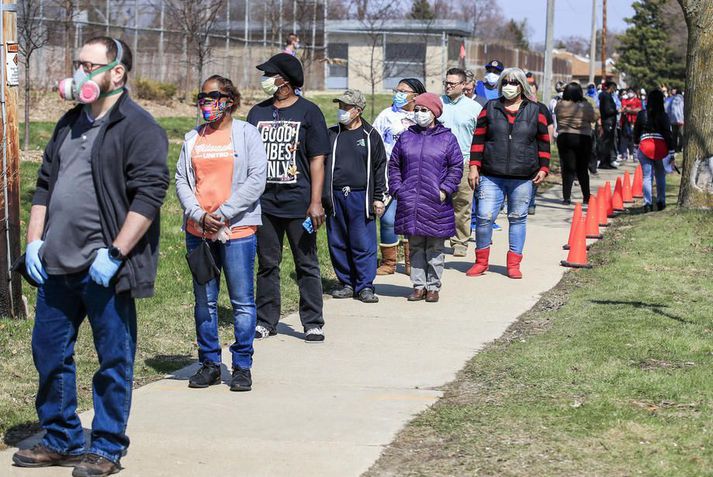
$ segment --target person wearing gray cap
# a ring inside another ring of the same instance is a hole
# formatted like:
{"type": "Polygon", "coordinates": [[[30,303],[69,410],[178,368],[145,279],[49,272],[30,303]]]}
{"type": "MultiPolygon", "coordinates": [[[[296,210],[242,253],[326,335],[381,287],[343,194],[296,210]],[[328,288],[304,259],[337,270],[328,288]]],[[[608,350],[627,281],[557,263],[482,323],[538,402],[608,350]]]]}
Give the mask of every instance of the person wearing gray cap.
{"type": "Polygon", "coordinates": [[[327,162],[323,202],[328,213],[327,218],[328,241],[331,260],[340,285],[330,294],[335,298],[356,298],[365,303],[377,303],[379,298],[374,294],[373,282],[376,276],[377,260],[376,219],[383,214],[386,189],[385,169],[387,160],[384,144],[378,132],[361,117],[366,105],[365,96],[358,90],[349,89],[332,101],[338,104],[338,124],[329,129],[331,152],[327,162]]]}
{"type": "Polygon", "coordinates": [[[276,334],[281,312],[280,289],[280,267],[285,234],[288,239],[294,260],[300,295],[299,313],[307,342],[324,342],[324,326],[321,275],[317,252],[316,231],[325,220],[322,198],[325,159],[329,152],[329,139],[325,119],[318,106],[295,93],[295,89],[303,86],[304,79],[302,66],[298,59],[286,53],[278,53],[256,68],[264,73],[261,83],[264,91],[270,98],[252,107],[246,121],[256,126],[260,132],[268,156],[267,183],[261,199],[262,225],[257,231],[258,251],[258,268],[256,286],[257,323],[255,338],[262,339],[276,334]]]}

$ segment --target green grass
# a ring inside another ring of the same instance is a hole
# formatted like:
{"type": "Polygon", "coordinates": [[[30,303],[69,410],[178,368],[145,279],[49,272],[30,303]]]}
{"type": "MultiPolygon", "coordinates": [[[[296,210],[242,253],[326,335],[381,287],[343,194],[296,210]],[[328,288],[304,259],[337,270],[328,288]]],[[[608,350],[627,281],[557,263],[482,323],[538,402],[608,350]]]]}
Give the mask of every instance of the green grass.
{"type": "Polygon", "coordinates": [[[367,475],[425,475],[550,476],[596,475],[713,476],[713,280],[713,213],[671,209],[653,214],[622,216],[606,233],[605,239],[592,247],[593,270],[571,271],[504,335],[469,362],[455,381],[447,386],[444,398],[410,423],[367,475]]]}
{"type": "MultiPolygon", "coordinates": [[[[193,299],[191,277],[186,265],[184,234],[180,229],[182,214],[172,182],[161,212],[161,249],[155,297],[138,301],[138,346],[135,374],[136,385],[147,383],[190,363],[197,357],[193,319],[193,299]]],[[[0,318],[0,398],[0,435],[4,435],[4,441],[11,443],[24,436],[37,425],[33,399],[36,392],[36,372],[33,365],[30,347],[33,319],[15,320],[0,318]]],[[[78,373],[79,409],[85,410],[91,407],[91,378],[96,368],[96,359],[89,327],[83,325],[76,348],[76,358],[78,373]]],[[[283,313],[296,311],[299,297],[291,251],[286,240],[281,271],[283,313]]],[[[193,118],[165,118],[158,121],[169,132],[169,164],[171,177],[173,177],[183,136],[195,123],[193,118]]],[[[29,216],[29,209],[39,163],[25,162],[20,165],[22,208],[22,228],[24,233],[29,216]]],[[[329,259],[325,228],[318,232],[318,248],[325,290],[334,285],[334,276],[329,259]]],[[[221,340],[224,345],[231,344],[232,326],[230,307],[227,293],[222,292],[219,303],[221,340]]],[[[54,126],[47,123],[32,123],[32,147],[43,148],[54,126]]],[[[29,301],[32,318],[36,292],[24,283],[23,290],[29,301]]]]}
{"type": "MultiPolygon", "coordinates": [[[[340,91],[333,94],[322,94],[311,96],[307,94],[306,98],[316,103],[324,113],[327,125],[330,127],[337,124],[337,104],[331,101],[342,93],[340,91]]],[[[365,94],[367,102],[367,106],[363,114],[364,118],[371,123],[378,114],[384,109],[391,105],[392,96],[385,94],[374,94],[374,109],[371,108],[371,95],[365,94]]]]}

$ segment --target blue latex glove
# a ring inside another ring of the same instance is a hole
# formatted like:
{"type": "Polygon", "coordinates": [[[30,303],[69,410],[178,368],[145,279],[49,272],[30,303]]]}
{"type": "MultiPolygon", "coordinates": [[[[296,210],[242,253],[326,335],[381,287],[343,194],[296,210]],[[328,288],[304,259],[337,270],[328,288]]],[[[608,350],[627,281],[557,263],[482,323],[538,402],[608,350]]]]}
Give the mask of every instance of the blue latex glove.
{"type": "Polygon", "coordinates": [[[26,258],[25,263],[27,272],[33,280],[35,280],[38,284],[42,285],[48,277],[45,271],[39,255],[39,251],[44,242],[41,240],[36,240],[27,245],[26,250],[26,258]]]}
{"type": "Polygon", "coordinates": [[[108,288],[109,282],[121,266],[122,262],[109,256],[108,248],[102,248],[97,251],[95,259],[90,268],[89,273],[92,280],[98,284],[108,288]]]}

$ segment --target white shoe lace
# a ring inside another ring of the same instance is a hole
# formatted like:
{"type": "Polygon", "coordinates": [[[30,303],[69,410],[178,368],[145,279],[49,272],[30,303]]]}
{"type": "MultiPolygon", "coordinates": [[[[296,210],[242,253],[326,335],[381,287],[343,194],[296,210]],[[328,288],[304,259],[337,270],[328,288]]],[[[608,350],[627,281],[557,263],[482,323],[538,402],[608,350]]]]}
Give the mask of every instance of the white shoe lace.
{"type": "Polygon", "coordinates": [[[306,335],[324,335],[322,328],[313,328],[308,330],[307,329],[306,335]]]}

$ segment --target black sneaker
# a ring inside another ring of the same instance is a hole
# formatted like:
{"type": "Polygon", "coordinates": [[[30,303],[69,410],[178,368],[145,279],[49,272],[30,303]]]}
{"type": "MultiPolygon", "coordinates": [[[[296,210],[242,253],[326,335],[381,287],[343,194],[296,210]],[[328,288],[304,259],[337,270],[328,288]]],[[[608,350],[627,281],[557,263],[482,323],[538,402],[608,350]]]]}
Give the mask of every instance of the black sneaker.
{"type": "Polygon", "coordinates": [[[232,373],[232,377],[230,383],[230,390],[238,392],[250,391],[252,384],[251,373],[250,369],[246,369],[235,367],[232,373]]]}
{"type": "Polygon", "coordinates": [[[364,288],[358,295],[357,299],[364,303],[378,303],[379,299],[378,297],[371,288],[364,288]]]}
{"type": "Polygon", "coordinates": [[[568,206],[571,205],[571,200],[567,199],[565,199],[562,201],[562,205],[568,206]]]}
{"type": "Polygon", "coordinates": [[[653,212],[653,206],[650,204],[645,204],[643,210],[644,214],[645,213],[653,212]]]}
{"type": "Polygon", "coordinates": [[[74,477],[104,477],[119,472],[122,468],[118,462],[116,463],[96,454],[88,453],[84,457],[80,463],[74,468],[72,475],[74,477]]]}
{"type": "Polygon", "coordinates": [[[331,296],[336,299],[343,299],[350,298],[354,297],[354,290],[350,285],[346,285],[342,284],[341,286],[335,289],[331,292],[331,296]]]}
{"type": "Polygon", "coordinates": [[[305,342],[312,343],[323,342],[325,339],[324,333],[321,327],[318,327],[307,330],[305,333],[305,342]]]}
{"type": "Polygon", "coordinates": [[[663,202],[657,202],[657,210],[659,211],[663,211],[666,207],[665,203],[663,202]]]}
{"type": "Polygon", "coordinates": [[[528,215],[535,215],[536,213],[536,207],[528,207],[528,215]]]}
{"type": "Polygon", "coordinates": [[[221,375],[220,366],[214,363],[203,363],[198,371],[194,375],[189,378],[189,388],[204,388],[221,383],[221,375]]]}

